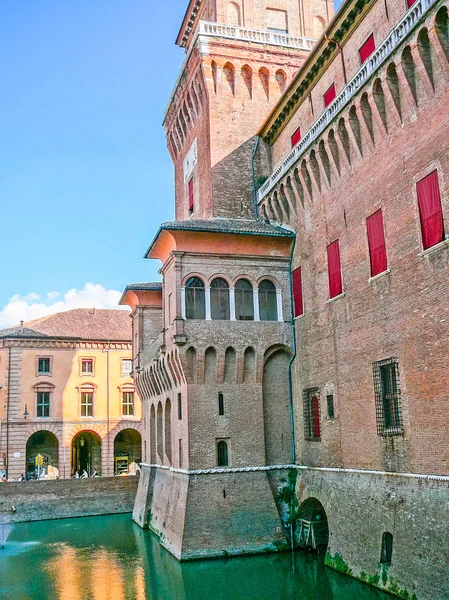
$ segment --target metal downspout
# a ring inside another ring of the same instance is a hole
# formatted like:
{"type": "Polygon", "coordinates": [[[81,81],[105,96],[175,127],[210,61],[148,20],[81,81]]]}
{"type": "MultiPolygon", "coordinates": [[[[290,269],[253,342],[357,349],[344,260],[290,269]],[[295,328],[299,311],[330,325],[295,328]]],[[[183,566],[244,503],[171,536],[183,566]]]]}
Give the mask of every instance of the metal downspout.
{"type": "Polygon", "coordinates": [[[293,258],[296,242],[296,236],[293,240],[290,254],[289,269],[290,297],[290,318],[292,334],[292,349],[293,353],[290,359],[288,371],[289,375],[289,390],[290,412],[292,443],[292,464],[295,464],[296,460],[295,441],[294,411],[293,408],[293,381],[292,370],[293,362],[296,357],[296,333],[294,315],[293,285],[292,278],[292,270],[293,258]]]}

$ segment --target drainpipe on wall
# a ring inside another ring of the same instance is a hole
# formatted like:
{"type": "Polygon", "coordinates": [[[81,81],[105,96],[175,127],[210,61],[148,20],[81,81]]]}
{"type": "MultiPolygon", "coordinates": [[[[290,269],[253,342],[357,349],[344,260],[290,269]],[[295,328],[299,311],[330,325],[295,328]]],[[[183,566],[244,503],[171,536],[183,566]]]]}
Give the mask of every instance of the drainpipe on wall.
{"type": "Polygon", "coordinates": [[[288,372],[289,376],[289,391],[290,411],[292,446],[292,464],[295,464],[296,460],[295,441],[294,413],[293,406],[293,379],[292,372],[293,362],[296,357],[296,333],[294,315],[293,283],[292,278],[292,270],[293,258],[296,242],[296,238],[294,238],[292,244],[290,255],[289,266],[290,299],[290,318],[292,334],[292,355],[289,362],[288,372]]]}

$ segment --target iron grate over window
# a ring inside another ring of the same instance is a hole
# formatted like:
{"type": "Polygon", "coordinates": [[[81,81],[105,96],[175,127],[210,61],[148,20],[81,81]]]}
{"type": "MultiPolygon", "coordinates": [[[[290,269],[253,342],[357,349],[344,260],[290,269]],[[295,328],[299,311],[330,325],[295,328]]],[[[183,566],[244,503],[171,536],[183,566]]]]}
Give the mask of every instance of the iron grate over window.
{"type": "Polygon", "coordinates": [[[321,437],[320,424],[320,413],[319,390],[317,387],[312,389],[304,390],[303,395],[303,405],[304,427],[304,436],[305,440],[314,441],[320,441],[321,437]]]}
{"type": "Polygon", "coordinates": [[[373,363],[373,373],[375,396],[377,431],[378,436],[386,436],[403,435],[403,423],[401,405],[401,393],[400,388],[398,358],[393,357],[373,363]]]}

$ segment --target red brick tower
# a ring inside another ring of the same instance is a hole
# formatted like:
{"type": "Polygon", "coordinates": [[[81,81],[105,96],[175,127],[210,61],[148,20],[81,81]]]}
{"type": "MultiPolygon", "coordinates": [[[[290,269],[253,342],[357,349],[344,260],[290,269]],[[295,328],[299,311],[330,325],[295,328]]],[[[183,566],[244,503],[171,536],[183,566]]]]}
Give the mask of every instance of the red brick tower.
{"type": "Polygon", "coordinates": [[[317,2],[290,0],[190,0],[176,43],[185,48],[187,56],[167,109],[164,122],[169,150],[175,166],[176,196],[176,219],[223,217],[253,217],[253,187],[251,163],[256,132],[307,57],[316,40],[320,37],[333,12],[333,0],[321,0],[317,2]]]}
{"type": "Polygon", "coordinates": [[[134,513],[135,521],[159,535],[164,546],[181,560],[212,556],[273,550],[287,543],[274,496],[281,474],[292,461],[292,402],[289,381],[291,359],[290,254],[293,233],[287,229],[255,219],[256,173],[271,167],[266,156],[256,157],[258,129],[307,57],[331,12],[327,2],[315,2],[318,14],[296,0],[190,0],[176,43],[186,48],[187,56],[164,119],[169,150],[175,166],[176,221],[162,224],[147,251],[146,258],[161,260],[162,290],[152,283],[127,286],[122,301],[133,308],[134,377],[143,403],[144,461],[134,513]]]}

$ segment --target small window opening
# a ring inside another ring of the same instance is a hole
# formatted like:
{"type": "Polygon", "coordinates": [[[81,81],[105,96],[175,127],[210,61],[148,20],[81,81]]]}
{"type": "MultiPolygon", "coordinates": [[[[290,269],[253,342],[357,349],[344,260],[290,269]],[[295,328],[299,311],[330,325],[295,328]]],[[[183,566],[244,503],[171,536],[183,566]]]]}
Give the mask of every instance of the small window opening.
{"type": "Polygon", "coordinates": [[[228,466],[229,463],[228,458],[228,447],[227,443],[223,440],[222,440],[217,443],[217,465],[220,466],[228,466]]]}
{"type": "Polygon", "coordinates": [[[181,420],[182,418],[182,397],[181,393],[178,393],[177,397],[178,409],[178,420],[181,420]]]}
{"type": "Polygon", "coordinates": [[[389,532],[384,532],[382,537],[382,541],[381,554],[380,563],[387,566],[391,565],[392,560],[393,540],[393,535],[389,532]]]}
{"type": "Polygon", "coordinates": [[[327,404],[327,409],[328,419],[332,421],[335,417],[334,400],[334,396],[332,395],[328,395],[326,396],[327,404]]]}
{"type": "Polygon", "coordinates": [[[219,415],[222,416],[224,415],[224,397],[223,393],[219,393],[218,395],[218,399],[219,415]]]}

